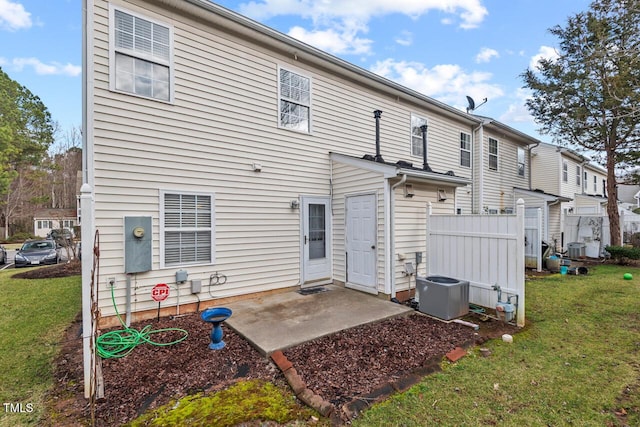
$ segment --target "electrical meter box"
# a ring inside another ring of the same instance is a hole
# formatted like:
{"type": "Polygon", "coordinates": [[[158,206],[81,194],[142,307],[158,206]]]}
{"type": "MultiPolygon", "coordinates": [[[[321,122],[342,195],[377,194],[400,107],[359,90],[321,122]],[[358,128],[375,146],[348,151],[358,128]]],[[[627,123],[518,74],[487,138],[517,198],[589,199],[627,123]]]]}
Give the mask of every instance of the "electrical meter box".
{"type": "Polygon", "coordinates": [[[152,255],[152,217],[135,217],[129,216],[124,218],[125,250],[125,273],[137,273],[151,271],[152,255]]]}

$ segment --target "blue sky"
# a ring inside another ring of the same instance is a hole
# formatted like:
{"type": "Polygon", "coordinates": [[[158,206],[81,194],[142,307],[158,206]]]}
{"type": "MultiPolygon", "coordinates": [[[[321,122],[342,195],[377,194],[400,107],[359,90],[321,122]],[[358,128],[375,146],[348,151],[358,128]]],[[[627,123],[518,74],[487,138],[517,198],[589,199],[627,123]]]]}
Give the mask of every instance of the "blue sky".
{"type": "MultiPolygon", "coordinates": [[[[523,105],[528,93],[522,89],[521,73],[541,56],[552,57],[557,41],[547,30],[554,25],[564,25],[568,16],[588,9],[590,1],[582,0],[251,0],[219,0],[217,3],[346,60],[462,110],[467,106],[466,95],[472,96],[479,105],[485,97],[489,101],[477,109],[475,113],[495,118],[519,130],[546,141],[549,137],[537,135],[535,124],[523,105]]],[[[0,0],[0,66],[12,78],[28,88],[42,99],[63,131],[81,125],[81,0],[0,0]]]]}

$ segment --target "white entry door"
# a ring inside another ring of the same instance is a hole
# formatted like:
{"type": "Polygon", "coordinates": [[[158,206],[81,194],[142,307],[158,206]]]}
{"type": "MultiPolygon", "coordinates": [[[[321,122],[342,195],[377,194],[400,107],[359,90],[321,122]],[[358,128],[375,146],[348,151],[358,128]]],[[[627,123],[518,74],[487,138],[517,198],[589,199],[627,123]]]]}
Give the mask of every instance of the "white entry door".
{"type": "Polygon", "coordinates": [[[302,245],[303,249],[302,276],[302,287],[309,286],[313,286],[330,282],[332,273],[331,266],[331,232],[330,197],[302,197],[302,245]]]}
{"type": "Polygon", "coordinates": [[[371,293],[377,293],[376,266],[377,225],[376,216],[376,197],[373,193],[364,195],[350,196],[346,197],[346,221],[345,228],[346,266],[347,274],[345,286],[371,293]]]}

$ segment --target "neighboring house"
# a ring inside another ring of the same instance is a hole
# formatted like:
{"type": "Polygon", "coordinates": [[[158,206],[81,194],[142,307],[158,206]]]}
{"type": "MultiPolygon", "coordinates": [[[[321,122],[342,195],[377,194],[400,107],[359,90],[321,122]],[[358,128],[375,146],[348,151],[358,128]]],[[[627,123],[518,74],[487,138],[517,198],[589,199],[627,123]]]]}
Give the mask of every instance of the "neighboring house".
{"type": "MultiPolygon", "coordinates": [[[[515,208],[516,188],[529,186],[529,147],[538,141],[490,119],[470,115],[392,82],[207,1],[85,0],[86,20],[84,140],[86,192],[90,192],[94,207],[89,218],[83,212],[83,229],[90,220],[85,238],[99,231],[100,275],[99,307],[105,324],[116,324],[110,291],[112,284],[116,300],[133,313],[133,319],[155,316],[158,305],[151,297],[151,288],[158,283],[170,284],[172,291],[162,306],[195,310],[201,302],[334,282],[369,293],[393,297],[412,286],[405,272],[407,261],[424,273],[424,258],[427,203],[432,203],[434,213],[509,213],[515,208]]],[[[83,280],[88,287],[91,278],[84,267],[83,280]]]]}
{"type": "Polygon", "coordinates": [[[619,183],[617,186],[618,202],[626,209],[631,210],[640,207],[640,185],[636,184],[631,184],[619,183]]]}
{"type": "Polygon", "coordinates": [[[549,200],[550,208],[549,213],[547,239],[560,250],[566,246],[563,236],[563,219],[566,214],[585,214],[606,215],[606,205],[608,201],[606,195],[606,170],[596,165],[590,163],[590,159],[572,150],[547,143],[542,143],[532,150],[532,181],[531,188],[550,195],[556,195],[556,200],[549,200]]]}
{"type": "Polygon", "coordinates": [[[42,209],[37,211],[33,218],[34,229],[33,233],[36,236],[44,238],[53,229],[67,228],[73,231],[75,226],[78,225],[77,216],[77,211],[74,209],[42,209]]]}
{"type": "MultiPolygon", "coordinates": [[[[490,118],[481,116],[475,116],[483,122],[475,128],[474,140],[482,140],[484,144],[476,144],[474,151],[473,184],[471,190],[473,197],[472,213],[503,214],[511,214],[515,212],[515,204],[519,196],[515,189],[524,188],[530,188],[531,180],[531,148],[537,146],[540,141],[490,118]]],[[[469,213],[467,210],[460,213],[469,213]]]]}

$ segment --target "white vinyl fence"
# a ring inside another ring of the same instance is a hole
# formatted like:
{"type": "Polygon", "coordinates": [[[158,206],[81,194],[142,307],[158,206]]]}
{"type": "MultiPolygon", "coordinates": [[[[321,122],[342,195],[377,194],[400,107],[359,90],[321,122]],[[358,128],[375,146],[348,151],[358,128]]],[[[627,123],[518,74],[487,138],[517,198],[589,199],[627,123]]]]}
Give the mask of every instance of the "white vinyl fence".
{"type": "Polygon", "coordinates": [[[500,287],[504,302],[507,295],[517,295],[517,326],[524,326],[525,318],[525,209],[523,200],[519,198],[515,215],[433,215],[429,204],[427,219],[426,249],[427,257],[426,261],[427,275],[441,275],[469,282],[469,302],[486,307],[495,307],[497,300],[495,285],[500,287]]]}

